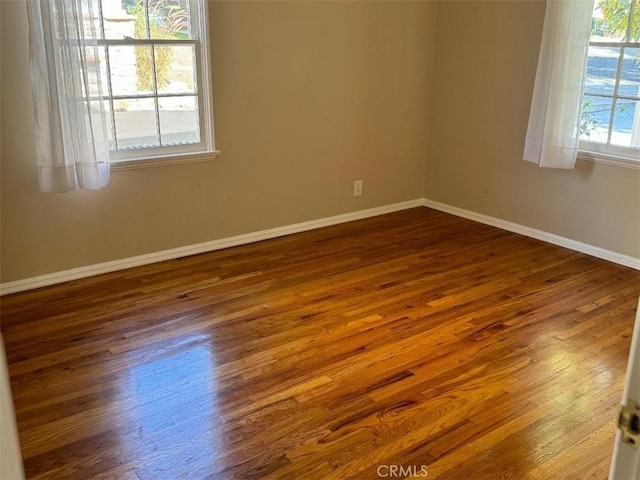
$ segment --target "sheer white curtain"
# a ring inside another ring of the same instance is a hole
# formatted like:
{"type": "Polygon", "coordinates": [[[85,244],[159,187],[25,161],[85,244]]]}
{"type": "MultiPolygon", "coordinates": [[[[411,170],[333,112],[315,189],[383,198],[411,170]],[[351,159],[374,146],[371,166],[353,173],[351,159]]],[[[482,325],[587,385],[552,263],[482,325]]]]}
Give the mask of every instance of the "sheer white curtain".
{"type": "Polygon", "coordinates": [[[578,153],[580,114],[588,49],[593,0],[547,0],[542,39],[523,158],[542,167],[561,168],[573,168],[578,153]]]}
{"type": "Polygon", "coordinates": [[[36,128],[36,147],[39,170],[40,190],[47,192],[68,192],[79,188],[99,189],[105,186],[109,179],[109,153],[107,133],[107,120],[102,102],[93,100],[101,96],[102,90],[100,82],[98,49],[95,42],[98,33],[93,20],[97,17],[92,10],[92,2],[87,0],[26,0],[29,24],[30,58],[36,128]]]}

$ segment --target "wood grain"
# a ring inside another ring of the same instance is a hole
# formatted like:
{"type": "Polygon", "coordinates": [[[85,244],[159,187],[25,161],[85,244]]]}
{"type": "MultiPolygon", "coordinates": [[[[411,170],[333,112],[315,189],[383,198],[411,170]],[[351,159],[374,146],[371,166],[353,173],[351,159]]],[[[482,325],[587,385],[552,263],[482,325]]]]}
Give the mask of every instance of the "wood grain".
{"type": "Polygon", "coordinates": [[[3,297],[1,315],[26,474],[33,479],[296,479],[377,479],[380,466],[427,467],[430,479],[507,479],[606,478],[640,282],[639,272],[545,243],[424,208],[419,208],[230,249],[179,259],[3,297]]]}

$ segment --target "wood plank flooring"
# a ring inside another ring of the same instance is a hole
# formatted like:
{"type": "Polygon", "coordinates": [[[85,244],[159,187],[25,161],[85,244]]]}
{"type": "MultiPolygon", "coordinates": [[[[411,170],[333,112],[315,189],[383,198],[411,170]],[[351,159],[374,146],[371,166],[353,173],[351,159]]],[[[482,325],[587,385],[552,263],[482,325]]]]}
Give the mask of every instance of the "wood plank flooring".
{"type": "Polygon", "coordinates": [[[1,316],[26,473],[29,479],[112,479],[135,480],[212,479],[368,479],[409,477],[439,479],[606,479],[640,283],[639,272],[554,246],[424,208],[418,208],[305,233],[100,276],[1,298],[1,316]]]}

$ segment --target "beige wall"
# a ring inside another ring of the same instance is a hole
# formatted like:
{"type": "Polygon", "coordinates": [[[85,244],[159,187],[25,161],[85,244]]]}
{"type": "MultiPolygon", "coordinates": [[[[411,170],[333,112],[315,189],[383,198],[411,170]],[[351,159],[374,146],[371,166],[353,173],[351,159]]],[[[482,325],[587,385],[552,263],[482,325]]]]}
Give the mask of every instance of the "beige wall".
{"type": "Polygon", "coordinates": [[[427,198],[503,219],[631,256],[640,257],[640,170],[579,161],[574,171],[542,169],[521,160],[535,73],[545,5],[543,1],[469,1],[448,1],[438,5],[437,28],[425,194],[427,198]]]}
{"type": "Polygon", "coordinates": [[[543,170],[520,160],[536,64],[544,10],[543,1],[399,2],[211,2],[216,136],[222,156],[208,163],[114,172],[109,187],[102,191],[51,195],[37,192],[32,109],[28,70],[26,17],[23,1],[0,1],[2,38],[1,125],[1,282],[9,281],[422,197],[487,214],[632,256],[640,257],[640,171],[580,161],[574,171],[543,170]],[[352,198],[352,181],[364,179],[364,196],[352,198]]]}
{"type": "Polygon", "coordinates": [[[114,172],[109,186],[104,191],[63,194],[42,194],[37,191],[31,94],[28,75],[26,13],[23,1],[2,1],[2,39],[1,246],[1,281],[5,282],[53,272],[417,198],[423,195],[425,170],[427,115],[434,13],[433,4],[412,2],[211,2],[216,136],[222,155],[214,162],[114,172]],[[364,179],[364,196],[352,197],[353,180],[364,179]]]}

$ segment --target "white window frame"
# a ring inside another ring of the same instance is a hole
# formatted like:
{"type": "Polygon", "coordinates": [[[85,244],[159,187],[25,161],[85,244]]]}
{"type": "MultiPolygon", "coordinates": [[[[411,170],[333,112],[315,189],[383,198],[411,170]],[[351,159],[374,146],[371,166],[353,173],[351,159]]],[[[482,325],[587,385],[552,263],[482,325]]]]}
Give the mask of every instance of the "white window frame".
{"type": "MultiPolygon", "coordinates": [[[[640,8],[640,0],[632,0],[630,6],[630,15],[624,40],[620,42],[589,41],[589,46],[606,47],[619,47],[621,51],[617,69],[614,90],[612,94],[598,94],[588,93],[589,96],[612,99],[612,109],[609,121],[607,143],[592,142],[585,140],[580,140],[580,149],[579,158],[596,161],[603,163],[640,168],[640,150],[610,144],[613,131],[613,123],[615,119],[615,110],[618,100],[631,100],[638,101],[633,124],[637,123],[640,130],[640,93],[636,96],[620,95],[619,90],[621,79],[624,53],[627,48],[640,48],[640,42],[634,42],[630,41],[633,24],[634,9],[640,8]]],[[[585,69],[585,78],[588,73],[585,69]]]]}
{"type": "MultiPolygon", "coordinates": [[[[116,125],[113,108],[113,100],[128,99],[154,99],[157,136],[161,140],[158,98],[185,96],[194,97],[194,94],[159,93],[156,86],[155,91],[148,94],[122,95],[112,95],[109,47],[121,45],[132,46],[149,46],[153,60],[154,45],[193,45],[195,52],[194,56],[195,78],[195,96],[198,108],[198,113],[200,142],[160,146],[138,147],[131,147],[119,149],[110,149],[111,170],[114,170],[203,161],[214,158],[220,152],[215,149],[215,139],[214,134],[211,74],[209,51],[208,10],[206,0],[188,0],[189,4],[191,39],[105,39],[104,28],[103,0],[98,0],[99,10],[100,39],[96,41],[97,46],[104,47],[107,78],[108,85],[103,85],[104,93],[101,100],[109,102],[111,115],[109,120],[113,135],[113,143],[117,143],[116,125]]],[[[150,27],[148,2],[144,0],[147,33],[150,27]]],[[[155,61],[151,61],[154,70],[152,74],[154,85],[156,85],[155,61]]]]}

